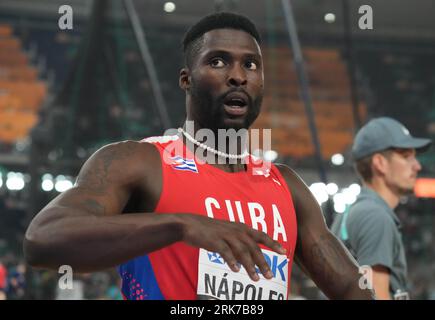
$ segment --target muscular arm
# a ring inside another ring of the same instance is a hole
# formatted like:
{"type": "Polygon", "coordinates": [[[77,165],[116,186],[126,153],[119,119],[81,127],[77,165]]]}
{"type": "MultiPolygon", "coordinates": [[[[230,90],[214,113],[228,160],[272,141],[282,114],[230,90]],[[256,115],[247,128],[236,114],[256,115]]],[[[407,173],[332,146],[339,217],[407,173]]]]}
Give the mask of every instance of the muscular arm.
{"type": "Polygon", "coordinates": [[[25,236],[24,245],[25,256],[30,264],[38,267],[57,268],[64,264],[71,265],[76,272],[88,272],[114,266],[139,255],[152,251],[180,240],[181,236],[179,225],[172,215],[161,215],[146,213],[120,215],[133,190],[146,183],[152,173],[148,172],[146,163],[154,163],[158,155],[157,150],[152,150],[152,146],[129,141],[110,145],[99,150],[86,162],[80,172],[75,186],[57,197],[38,213],[29,226],[25,236]]]}
{"type": "Polygon", "coordinates": [[[328,229],[325,223],[322,212],[315,199],[306,185],[291,169],[280,164],[278,167],[286,180],[289,188],[291,191],[297,217],[298,231],[298,235],[295,256],[295,260],[301,267],[304,271],[329,298],[334,299],[373,299],[373,293],[369,290],[363,290],[359,288],[359,282],[361,275],[358,271],[358,266],[356,262],[340,242],[328,229]]]}
{"type": "Polygon", "coordinates": [[[255,268],[256,264],[266,278],[272,278],[272,273],[258,245],[259,242],[280,253],[284,253],[283,248],[264,233],[253,229],[244,224],[212,219],[192,213],[158,213],[153,212],[160,195],[162,185],[160,156],[156,148],[149,144],[129,141],[110,145],[99,150],[87,161],[80,172],[75,186],[57,197],[38,213],[29,226],[24,239],[24,251],[26,259],[33,266],[57,269],[60,265],[70,265],[77,272],[90,272],[118,265],[135,257],[160,249],[178,241],[182,241],[192,246],[204,248],[211,251],[220,253],[233,271],[238,271],[237,261],[243,265],[253,280],[259,279],[255,268]],[[121,214],[132,193],[139,190],[147,207],[147,212],[126,214],[121,214]]]}

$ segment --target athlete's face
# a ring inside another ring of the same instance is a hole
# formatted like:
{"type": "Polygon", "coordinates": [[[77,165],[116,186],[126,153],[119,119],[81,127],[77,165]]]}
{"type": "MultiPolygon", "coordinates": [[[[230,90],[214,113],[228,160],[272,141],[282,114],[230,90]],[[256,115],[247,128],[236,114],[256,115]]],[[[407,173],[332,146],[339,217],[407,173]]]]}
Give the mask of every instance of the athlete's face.
{"type": "Polygon", "coordinates": [[[398,194],[403,195],[413,192],[418,173],[421,169],[421,166],[416,157],[416,151],[413,149],[394,149],[389,157],[387,157],[387,164],[385,168],[385,181],[388,187],[393,190],[398,194]]]}
{"type": "MultiPolygon", "coordinates": [[[[187,93],[187,114],[188,120],[192,120],[202,128],[218,129],[222,128],[226,129],[231,128],[238,129],[250,127],[257,117],[260,111],[262,101],[264,80],[261,51],[257,42],[251,35],[243,31],[230,29],[217,29],[205,33],[203,37],[203,44],[190,69],[185,71],[185,89],[187,93]]],[[[183,77],[183,70],[180,76],[183,77]]]]}

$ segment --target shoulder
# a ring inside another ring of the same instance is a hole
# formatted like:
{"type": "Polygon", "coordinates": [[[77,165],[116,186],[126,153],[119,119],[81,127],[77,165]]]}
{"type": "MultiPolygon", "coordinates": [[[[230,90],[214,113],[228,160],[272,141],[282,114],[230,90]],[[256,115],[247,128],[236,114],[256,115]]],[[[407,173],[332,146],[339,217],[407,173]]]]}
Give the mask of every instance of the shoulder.
{"type": "Polygon", "coordinates": [[[99,160],[103,161],[107,164],[114,162],[119,162],[119,164],[131,164],[143,161],[147,162],[151,161],[159,155],[158,151],[155,146],[145,141],[140,141],[126,140],[108,144],[104,146],[99,149],[92,155],[90,159],[95,158],[99,160]]]}
{"type": "Polygon", "coordinates": [[[312,198],[312,194],[308,187],[302,178],[291,168],[284,164],[275,164],[276,167],[285,180],[290,191],[295,201],[306,201],[307,197],[312,198]]]}
{"type": "Polygon", "coordinates": [[[306,187],[306,185],[300,176],[292,169],[286,165],[284,164],[274,164],[286,181],[289,187],[293,189],[295,187],[297,188],[306,187]]]}
{"type": "Polygon", "coordinates": [[[328,231],[322,211],[317,201],[312,193],[301,177],[291,168],[282,164],[275,165],[285,180],[290,191],[297,218],[298,234],[301,239],[317,239],[313,241],[317,241],[324,235],[328,235],[328,231]]]}
{"type": "Polygon", "coordinates": [[[178,135],[166,135],[162,136],[153,136],[145,138],[140,142],[144,143],[149,143],[159,145],[166,145],[171,143],[180,139],[178,135]]]}
{"type": "Polygon", "coordinates": [[[286,165],[282,164],[275,164],[280,173],[286,181],[289,191],[290,190],[293,201],[295,207],[299,213],[297,212],[298,215],[302,215],[302,212],[307,212],[308,215],[315,211],[319,211],[318,204],[310,190],[301,177],[292,169],[286,165]]]}
{"type": "Polygon", "coordinates": [[[91,173],[106,179],[113,180],[117,183],[126,184],[138,181],[145,175],[155,172],[160,160],[159,152],[153,144],[138,141],[126,140],[108,144],[97,150],[86,162],[83,166],[81,171],[81,175],[87,175],[91,173]]]}
{"type": "Polygon", "coordinates": [[[358,223],[369,223],[374,225],[380,223],[384,224],[386,223],[390,223],[394,224],[394,222],[386,208],[384,206],[369,199],[365,199],[356,202],[352,206],[349,211],[349,216],[348,221],[358,223]]]}

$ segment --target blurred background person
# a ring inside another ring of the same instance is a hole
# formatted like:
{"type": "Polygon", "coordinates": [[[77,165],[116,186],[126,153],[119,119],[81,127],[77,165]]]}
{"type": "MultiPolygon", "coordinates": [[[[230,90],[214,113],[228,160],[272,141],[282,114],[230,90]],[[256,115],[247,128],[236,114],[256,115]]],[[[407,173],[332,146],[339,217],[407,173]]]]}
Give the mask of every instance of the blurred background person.
{"type": "Polygon", "coordinates": [[[363,188],[356,201],[344,214],[337,217],[333,224],[331,229],[336,236],[341,239],[357,260],[361,266],[369,266],[373,270],[369,274],[378,299],[409,299],[406,256],[401,233],[401,222],[393,210],[398,206],[400,198],[413,193],[418,174],[422,167],[416,157],[416,153],[427,150],[431,143],[430,139],[415,138],[411,136],[407,128],[392,118],[383,117],[373,119],[360,129],[355,138],[352,151],[356,169],[363,181],[363,188]]]}
{"type": "Polygon", "coordinates": [[[3,264],[1,260],[0,261],[0,300],[6,300],[6,295],[7,277],[7,270],[5,266],[3,264]]]}

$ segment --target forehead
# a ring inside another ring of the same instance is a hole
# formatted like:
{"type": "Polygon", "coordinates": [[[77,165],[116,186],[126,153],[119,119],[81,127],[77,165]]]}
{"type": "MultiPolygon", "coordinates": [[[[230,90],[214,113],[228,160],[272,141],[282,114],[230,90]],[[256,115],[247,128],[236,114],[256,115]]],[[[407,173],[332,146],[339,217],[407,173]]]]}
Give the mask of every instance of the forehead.
{"type": "Polygon", "coordinates": [[[216,29],[207,32],[204,34],[203,39],[202,52],[207,52],[215,50],[236,51],[243,51],[247,53],[259,55],[261,56],[261,50],[256,40],[253,36],[246,32],[241,30],[231,29],[216,29]]]}

